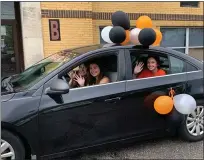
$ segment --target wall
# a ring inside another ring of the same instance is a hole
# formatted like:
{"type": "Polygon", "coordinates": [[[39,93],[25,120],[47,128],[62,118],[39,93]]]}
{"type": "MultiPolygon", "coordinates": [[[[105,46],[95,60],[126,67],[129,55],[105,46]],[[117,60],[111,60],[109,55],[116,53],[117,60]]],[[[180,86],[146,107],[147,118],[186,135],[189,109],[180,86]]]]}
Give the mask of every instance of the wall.
{"type": "Polygon", "coordinates": [[[31,66],[33,64],[39,61],[44,58],[43,47],[42,29],[41,18],[41,13],[40,2],[21,2],[20,4],[21,12],[21,16],[22,34],[23,46],[24,58],[24,62],[25,68],[27,68],[31,66]]]}
{"type": "Polygon", "coordinates": [[[203,53],[204,53],[204,49],[200,48],[196,48],[192,49],[193,48],[189,49],[189,55],[200,60],[204,60],[203,53]]]}
{"type": "Polygon", "coordinates": [[[121,10],[129,14],[131,22],[131,26],[135,26],[136,20],[140,15],[148,14],[152,18],[154,27],[156,28],[160,28],[160,26],[203,26],[203,2],[200,2],[199,8],[180,7],[180,2],[41,2],[42,17],[43,37],[44,52],[45,56],[60,50],[83,45],[88,45],[93,44],[100,43],[100,38],[99,27],[111,25],[111,14],[117,10],[121,10]],[[61,41],[50,41],[49,36],[49,26],[48,19],[55,19],[53,18],[60,19],[61,41]]]}
{"type": "MultiPolygon", "coordinates": [[[[164,14],[176,14],[199,15],[203,15],[203,2],[200,2],[200,6],[199,8],[181,7],[180,6],[180,2],[93,2],[93,11],[96,12],[110,12],[112,13],[118,10],[121,10],[127,13],[142,13],[147,14],[145,13],[164,14]]],[[[163,20],[153,20],[153,27],[158,28],[162,26],[171,26],[169,27],[176,26],[203,26],[203,21],[189,21],[181,20],[183,21],[163,20]]],[[[98,44],[100,39],[99,34],[99,26],[103,26],[112,25],[110,20],[95,20],[94,27],[95,28],[94,33],[94,42],[98,44]]],[[[131,20],[131,26],[135,27],[136,25],[136,18],[133,20],[131,20]]]]}
{"type": "MultiPolygon", "coordinates": [[[[88,18],[58,18],[60,19],[60,23],[61,41],[50,41],[49,28],[49,23],[47,18],[42,18],[43,36],[43,41],[45,57],[55,52],[72,47],[76,47],[84,45],[89,45],[93,43],[93,23],[92,19],[88,18]]],[[[41,2],[41,9],[58,10],[79,10],[92,11],[92,3],[90,2],[41,2]]]]}
{"type": "Polygon", "coordinates": [[[93,2],[93,10],[97,12],[114,12],[118,10],[119,9],[125,12],[130,13],[146,13],[171,14],[188,14],[199,15],[203,15],[203,4],[201,1],[199,8],[181,7],[180,6],[180,2],[93,2]]]}

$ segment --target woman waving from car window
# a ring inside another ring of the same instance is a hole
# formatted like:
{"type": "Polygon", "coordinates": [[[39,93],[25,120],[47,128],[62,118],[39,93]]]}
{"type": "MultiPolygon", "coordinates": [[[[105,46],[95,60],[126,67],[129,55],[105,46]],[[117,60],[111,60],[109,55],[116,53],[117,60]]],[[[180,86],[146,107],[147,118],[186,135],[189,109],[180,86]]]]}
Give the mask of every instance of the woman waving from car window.
{"type": "Polygon", "coordinates": [[[165,71],[161,69],[160,68],[159,66],[160,62],[158,57],[156,56],[149,56],[147,59],[147,68],[143,69],[144,65],[145,64],[141,62],[137,62],[135,68],[134,67],[134,72],[133,74],[134,78],[144,78],[158,76],[166,75],[165,71]]]}

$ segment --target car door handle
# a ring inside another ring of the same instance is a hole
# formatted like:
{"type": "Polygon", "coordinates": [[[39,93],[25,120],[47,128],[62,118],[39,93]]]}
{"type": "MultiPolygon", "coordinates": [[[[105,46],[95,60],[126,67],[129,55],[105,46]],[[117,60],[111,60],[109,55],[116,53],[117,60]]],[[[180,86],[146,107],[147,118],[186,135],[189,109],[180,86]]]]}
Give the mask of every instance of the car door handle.
{"type": "Polygon", "coordinates": [[[115,102],[121,100],[121,97],[114,97],[116,98],[106,99],[105,102],[115,102]]]}

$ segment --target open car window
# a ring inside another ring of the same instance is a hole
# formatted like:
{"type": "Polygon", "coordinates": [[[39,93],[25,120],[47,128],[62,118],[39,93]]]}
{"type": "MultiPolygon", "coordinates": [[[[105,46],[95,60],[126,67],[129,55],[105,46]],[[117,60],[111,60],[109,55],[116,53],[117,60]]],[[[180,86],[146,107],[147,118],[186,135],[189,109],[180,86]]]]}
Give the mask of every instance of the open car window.
{"type": "Polygon", "coordinates": [[[167,55],[156,54],[151,52],[142,52],[136,51],[132,50],[134,51],[130,51],[131,60],[132,64],[132,72],[133,74],[134,66],[135,68],[137,62],[143,62],[144,64],[144,68],[147,68],[147,59],[149,55],[157,55],[159,57],[160,63],[160,69],[164,70],[167,73],[165,74],[169,74],[171,73],[170,68],[169,60],[167,56],[167,55]]]}
{"type": "MultiPolygon", "coordinates": [[[[71,69],[68,69],[64,74],[60,76],[62,79],[66,80],[72,90],[72,88],[87,87],[93,85],[91,81],[95,79],[96,78],[92,76],[90,72],[90,65],[88,65],[92,62],[95,62],[99,64],[101,73],[103,77],[107,77],[109,79],[109,83],[115,82],[118,81],[118,57],[116,53],[117,52],[113,52],[108,55],[104,55],[97,57],[89,59],[88,60],[81,63],[71,69]],[[80,86],[77,81],[71,82],[74,78],[73,79],[73,75],[80,75],[80,68],[81,64],[82,66],[84,65],[86,69],[87,74],[82,76],[82,77],[86,77],[86,79],[88,74],[88,82],[89,80],[90,84],[89,83],[84,86],[80,86]]],[[[93,84],[96,85],[98,84],[93,84]]]]}

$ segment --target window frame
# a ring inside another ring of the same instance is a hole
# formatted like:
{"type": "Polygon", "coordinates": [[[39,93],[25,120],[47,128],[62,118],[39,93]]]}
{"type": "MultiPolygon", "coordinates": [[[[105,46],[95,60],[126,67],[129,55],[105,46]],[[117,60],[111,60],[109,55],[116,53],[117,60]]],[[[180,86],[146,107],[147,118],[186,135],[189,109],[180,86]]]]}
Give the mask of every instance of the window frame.
{"type": "Polygon", "coordinates": [[[71,65],[64,69],[60,71],[55,75],[48,81],[44,84],[44,92],[46,88],[50,87],[51,83],[55,80],[60,78],[69,71],[70,71],[88,60],[102,56],[114,55],[114,53],[117,57],[117,75],[118,79],[116,82],[112,82],[105,84],[101,84],[97,85],[87,86],[76,88],[70,88],[70,91],[85,89],[96,87],[97,87],[100,89],[101,86],[105,86],[104,87],[114,84],[124,83],[125,77],[125,62],[124,49],[111,49],[109,50],[104,50],[96,52],[95,52],[92,54],[88,54],[87,56],[80,58],[80,60],[76,62],[71,63],[71,65]]]}
{"type": "MultiPolygon", "coordinates": [[[[203,31],[203,35],[204,33],[204,28],[200,27],[188,27],[190,28],[186,28],[188,29],[186,30],[188,35],[187,40],[188,38],[188,47],[189,49],[198,48],[204,48],[204,44],[203,46],[198,46],[200,45],[196,46],[191,46],[190,43],[189,38],[190,40],[190,30],[193,29],[202,29],[203,31]]],[[[202,36],[202,38],[203,38],[203,37],[202,36]]]]}
{"type": "Polygon", "coordinates": [[[186,7],[199,8],[200,6],[200,4],[198,0],[197,3],[197,5],[196,6],[191,4],[193,3],[191,2],[196,2],[197,1],[183,1],[181,2],[180,3],[180,7],[186,7]],[[184,3],[189,3],[187,4],[184,3]],[[183,3],[183,4],[182,5],[182,3],[183,3]]]}
{"type": "MultiPolygon", "coordinates": [[[[163,55],[159,53],[154,54],[154,52],[153,54],[151,50],[150,52],[152,53],[147,53],[150,51],[143,51],[142,53],[139,51],[138,55],[147,55],[147,57],[152,54],[153,55],[155,55],[159,57],[160,59],[160,57],[167,58],[169,69],[171,64],[168,62],[170,62],[169,59],[169,55],[164,55],[163,53],[163,55]]],[[[133,50],[135,49],[131,49],[129,51],[133,50]]],[[[130,59],[131,57],[131,52],[130,54],[130,59]]],[[[132,60],[131,58],[131,62],[132,64],[132,60]]],[[[133,67],[132,70],[133,72],[133,67]]]]}
{"type": "MultiPolygon", "coordinates": [[[[154,52],[155,55],[163,55],[168,57],[168,61],[169,59],[169,55],[174,57],[177,58],[177,57],[183,61],[186,61],[185,60],[185,58],[180,57],[173,54],[165,51],[161,51],[152,49],[143,49],[145,50],[137,49],[127,49],[126,54],[127,58],[126,59],[126,69],[127,67],[126,74],[126,92],[138,90],[144,90],[157,87],[163,88],[161,87],[166,86],[172,86],[177,85],[182,83],[183,84],[187,82],[186,65],[185,65],[186,63],[184,62],[185,72],[172,74],[162,75],[164,76],[149,77],[145,78],[133,79],[132,72],[131,74],[127,71],[132,69],[132,67],[131,58],[129,50],[139,50],[149,52],[154,52]]],[[[170,65],[170,62],[169,63],[170,65]]]]}
{"type": "MultiPolygon", "coordinates": [[[[165,48],[176,49],[185,49],[185,53],[183,53],[188,55],[189,53],[189,49],[194,49],[199,48],[197,49],[201,48],[201,49],[203,48],[204,50],[204,45],[202,46],[190,46],[189,42],[190,36],[190,29],[194,28],[193,29],[199,28],[197,29],[202,29],[202,28],[201,26],[197,27],[196,26],[194,27],[184,27],[186,26],[178,27],[174,26],[176,27],[162,26],[160,26],[160,30],[163,29],[170,29],[177,28],[181,28],[185,29],[185,36],[186,34],[185,39],[185,46],[183,47],[167,47],[165,48]]],[[[161,46],[164,47],[166,46],[161,46]]]]}
{"type": "MultiPolygon", "coordinates": [[[[115,82],[111,82],[107,83],[108,84],[112,84],[113,83],[120,82],[120,80],[119,73],[120,75],[119,71],[120,69],[119,62],[120,64],[119,59],[119,53],[118,52],[114,53],[114,51],[112,52],[110,52],[105,55],[99,55],[93,58],[95,58],[104,57],[108,56],[106,57],[114,55],[115,57],[116,55],[117,61],[117,81],[115,82]]],[[[80,88],[84,88],[85,89],[89,87],[98,86],[100,86],[101,84],[98,84],[99,85],[86,86],[75,88],[70,88],[70,90],[74,90],[80,88]]],[[[85,62],[87,62],[87,60],[84,60],[86,61],[81,61],[81,63],[76,63],[78,64],[77,67],[81,64],[85,62]]],[[[70,68],[66,70],[67,73],[74,69],[75,67],[73,68],[72,69],[70,68]]],[[[89,59],[88,60],[93,59],[91,58],[89,59]]],[[[102,84],[103,85],[107,85],[106,84],[102,84]]]]}
{"type": "Polygon", "coordinates": [[[127,67],[126,74],[126,79],[128,82],[129,80],[132,81],[142,80],[140,79],[133,79],[132,74],[132,69],[133,71],[132,65],[130,51],[133,50],[140,52],[146,53],[148,54],[152,52],[154,52],[154,55],[160,56],[159,55],[169,58],[168,59],[170,74],[165,74],[167,75],[153,77],[143,78],[141,79],[152,79],[166,77],[178,75],[184,74],[184,76],[187,72],[187,68],[185,67],[187,67],[186,63],[187,61],[186,59],[176,55],[172,54],[168,52],[155,50],[151,49],[146,50],[136,49],[126,49],[126,59],[125,57],[126,65],[126,69],[127,67]],[[180,73],[171,73],[171,64],[169,56],[171,56],[180,60],[183,61],[184,65],[184,72],[180,73]]]}

